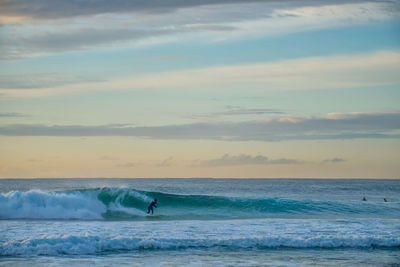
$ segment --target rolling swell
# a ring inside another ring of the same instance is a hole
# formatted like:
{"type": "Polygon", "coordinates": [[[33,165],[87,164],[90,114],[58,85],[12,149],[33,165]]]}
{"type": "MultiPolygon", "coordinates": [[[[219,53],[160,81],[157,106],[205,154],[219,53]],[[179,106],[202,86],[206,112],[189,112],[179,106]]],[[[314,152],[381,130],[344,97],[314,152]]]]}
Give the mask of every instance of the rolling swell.
{"type": "MultiPolygon", "coordinates": [[[[277,198],[249,198],[195,195],[182,195],[143,191],[125,188],[108,188],[86,189],[48,192],[38,191],[14,191],[0,195],[0,219],[70,219],[93,220],[127,220],[164,219],[168,220],[175,219],[225,219],[262,218],[299,215],[338,214],[372,214],[380,211],[380,206],[372,204],[364,205],[354,205],[336,202],[323,202],[277,198]],[[154,211],[157,216],[147,217],[145,212],[150,201],[158,198],[160,209],[154,211]]],[[[398,207],[391,208],[398,212],[398,207]]]]}

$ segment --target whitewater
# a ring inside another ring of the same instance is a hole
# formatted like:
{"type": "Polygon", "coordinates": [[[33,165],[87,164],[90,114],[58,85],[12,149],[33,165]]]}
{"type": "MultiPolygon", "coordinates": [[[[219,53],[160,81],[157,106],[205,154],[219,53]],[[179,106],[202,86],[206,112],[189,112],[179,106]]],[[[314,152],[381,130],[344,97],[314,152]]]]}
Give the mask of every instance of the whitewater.
{"type": "Polygon", "coordinates": [[[400,264],[400,182],[396,180],[251,179],[55,179],[11,180],[0,180],[0,266],[25,266],[30,265],[53,266],[69,264],[80,266],[94,265],[103,266],[128,264],[132,266],[181,266],[297,266],[320,265],[383,266],[400,264]],[[159,207],[151,217],[146,212],[147,206],[155,197],[159,200],[159,207]],[[368,201],[361,201],[364,196],[368,201]]]}

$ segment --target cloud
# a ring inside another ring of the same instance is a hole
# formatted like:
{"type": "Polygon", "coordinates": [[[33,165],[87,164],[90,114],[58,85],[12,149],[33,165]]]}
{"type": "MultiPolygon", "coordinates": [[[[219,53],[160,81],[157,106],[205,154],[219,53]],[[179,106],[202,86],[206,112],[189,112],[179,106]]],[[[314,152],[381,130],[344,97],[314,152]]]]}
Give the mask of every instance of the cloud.
{"type": "Polygon", "coordinates": [[[136,165],[138,164],[131,162],[127,162],[129,163],[125,163],[116,165],[117,167],[130,168],[138,166],[136,165]]]}
{"type": "Polygon", "coordinates": [[[299,164],[303,162],[293,159],[289,159],[284,158],[280,159],[270,160],[269,164],[299,164]]]}
{"type": "MultiPolygon", "coordinates": [[[[17,16],[1,13],[1,10],[0,12],[0,27],[1,27],[8,24],[16,24],[24,22],[26,22],[29,18],[25,16],[21,16],[17,15],[17,16]]],[[[2,3],[3,2],[0,2],[0,7],[2,3]]]]}
{"type": "Polygon", "coordinates": [[[322,162],[325,163],[339,163],[347,161],[341,158],[333,158],[331,159],[327,159],[322,162]]]}
{"type": "Polygon", "coordinates": [[[29,158],[31,159],[28,159],[25,161],[33,163],[42,162],[42,160],[33,158],[29,158]]]}
{"type": "Polygon", "coordinates": [[[82,83],[95,82],[100,82],[105,80],[102,79],[85,77],[73,75],[60,74],[52,73],[26,73],[24,74],[4,75],[0,75],[0,89],[36,89],[52,87],[82,83]]]}
{"type": "Polygon", "coordinates": [[[203,167],[214,167],[227,166],[250,165],[258,165],[281,164],[296,164],[300,162],[293,159],[283,159],[271,160],[267,157],[261,155],[253,156],[245,154],[241,154],[236,156],[232,155],[226,154],[221,157],[216,159],[206,160],[200,161],[199,165],[203,167]]]}
{"type": "Polygon", "coordinates": [[[213,88],[234,90],[238,88],[242,90],[244,86],[249,89],[278,90],[292,90],[299,89],[304,90],[326,88],[347,88],[365,86],[400,84],[399,74],[400,70],[400,52],[395,51],[383,51],[370,54],[346,56],[313,57],[264,63],[227,66],[221,66],[190,70],[178,71],[172,71],[129,78],[118,82],[119,87],[140,88],[194,88],[198,89],[205,88],[213,88]]]}
{"type": "Polygon", "coordinates": [[[15,59],[77,50],[116,47],[130,47],[134,45],[153,44],[182,41],[215,42],[230,40],[247,39],[286,34],[302,31],[313,30],[386,20],[399,17],[399,2],[373,2],[353,0],[343,1],[316,1],[230,0],[154,1],[136,1],[122,0],[110,2],[105,0],[91,1],[60,1],[42,0],[36,1],[18,0],[16,1],[0,1],[0,23],[12,23],[3,30],[3,36],[0,40],[0,58],[5,59],[15,59]]]}
{"type": "MultiPolygon", "coordinates": [[[[96,90],[109,90],[117,88],[121,90],[154,89],[165,90],[229,90],[263,90],[300,90],[346,88],[354,88],[368,86],[400,85],[400,51],[381,51],[372,53],[356,55],[340,55],[320,57],[311,57],[262,63],[212,67],[188,70],[172,71],[117,78],[107,81],[94,83],[76,84],[60,87],[55,90],[51,88],[28,92],[9,89],[3,87],[3,92],[12,97],[26,97],[96,90]]],[[[238,109],[237,113],[243,112],[238,109]]]]}
{"type": "MultiPolygon", "coordinates": [[[[213,6],[221,6],[238,5],[251,3],[272,4],[278,6],[292,6],[297,7],[301,6],[338,4],[368,2],[367,1],[347,0],[327,0],[315,2],[311,1],[292,1],[288,0],[284,1],[270,0],[187,0],[183,1],[177,0],[165,0],[161,1],[153,0],[144,1],[126,0],[117,0],[111,2],[107,0],[83,1],[44,0],[38,0],[34,1],[26,0],[6,0],[0,2],[0,15],[12,18],[27,17],[42,19],[49,19],[66,18],[80,16],[87,16],[112,13],[119,13],[124,14],[132,12],[136,13],[139,12],[152,14],[167,13],[171,13],[178,9],[212,5],[213,6]]],[[[297,14],[281,14],[281,16],[294,16],[297,14]]]]}
{"type": "Polygon", "coordinates": [[[211,23],[188,23],[188,18],[184,17],[182,22],[180,18],[170,18],[166,15],[149,16],[151,15],[143,15],[115,17],[110,15],[91,18],[86,18],[73,22],[66,19],[55,22],[51,21],[47,21],[37,22],[28,26],[21,25],[12,27],[12,29],[3,30],[5,38],[0,39],[0,58],[8,60],[72,51],[85,50],[99,48],[131,47],[140,45],[143,40],[147,40],[146,44],[168,42],[177,38],[173,35],[184,33],[209,32],[221,32],[234,30],[234,26],[219,25],[211,23]],[[9,32],[13,32],[13,34],[6,34],[9,32]],[[159,23],[154,23],[155,19],[159,23]],[[24,29],[29,27],[29,30],[24,29]]]}
{"type": "Polygon", "coordinates": [[[0,113],[0,118],[15,118],[24,117],[28,117],[28,115],[23,114],[14,112],[10,112],[8,113],[0,113]]]}
{"type": "Polygon", "coordinates": [[[276,117],[266,120],[235,122],[211,123],[201,123],[144,127],[133,127],[129,125],[104,125],[94,126],[72,125],[55,125],[51,126],[32,124],[17,124],[0,126],[0,135],[9,136],[132,136],[151,139],[198,140],[246,141],[263,141],[310,140],[353,139],[367,138],[374,139],[391,138],[400,139],[400,111],[390,113],[335,113],[317,116],[276,117]]]}
{"type": "MultiPolygon", "coordinates": [[[[36,31],[31,31],[28,35],[27,33],[10,35],[6,38],[0,39],[0,49],[2,52],[0,59],[10,60],[56,53],[102,48],[128,47],[135,44],[140,45],[141,40],[148,40],[148,44],[156,42],[163,36],[166,38],[161,42],[169,42],[169,38],[174,39],[173,35],[183,33],[205,31],[217,32],[234,30],[234,26],[208,25],[177,25],[153,27],[149,26],[145,27],[138,25],[113,25],[99,29],[95,24],[98,21],[92,21],[93,26],[87,27],[77,26],[66,24],[62,24],[58,26],[57,30],[47,31],[49,30],[42,30],[40,26],[36,31]]],[[[107,18],[103,21],[99,21],[98,24],[107,24],[107,18]]],[[[47,28],[45,25],[41,27],[47,28]]]]}
{"type": "Polygon", "coordinates": [[[172,165],[174,160],[173,157],[169,157],[158,164],[155,166],[160,167],[168,167],[172,165]]]}
{"type": "MultiPolygon", "coordinates": [[[[183,1],[175,0],[165,0],[161,1],[151,0],[145,1],[119,0],[111,2],[107,0],[85,1],[42,0],[33,1],[25,0],[15,0],[11,1],[0,1],[0,14],[4,15],[23,16],[38,18],[52,18],[69,17],[91,15],[95,15],[107,13],[113,13],[144,12],[159,13],[170,12],[176,9],[204,5],[210,5],[234,3],[263,2],[262,0],[250,0],[246,1],[242,0],[187,0],[183,1]]],[[[264,2],[274,2],[270,0],[264,0],[264,2]]]]}
{"type": "MultiPolygon", "coordinates": [[[[398,1],[374,2],[370,1],[364,2],[346,3],[332,1],[334,2],[320,2],[317,5],[305,4],[295,7],[288,5],[274,9],[269,18],[257,18],[240,23],[240,31],[231,34],[235,35],[238,33],[243,36],[247,36],[247,38],[260,36],[260,33],[267,36],[274,35],[283,35],[292,33],[341,27],[382,21],[399,18],[400,2],[398,1]]],[[[236,26],[239,23],[232,23],[229,25],[236,26]]],[[[228,36],[230,39],[234,36],[228,36]]]]}
{"type": "Polygon", "coordinates": [[[239,116],[258,115],[264,115],[268,114],[270,115],[275,114],[277,115],[282,114],[285,112],[275,109],[264,109],[260,108],[256,109],[244,109],[235,107],[231,107],[227,106],[228,110],[226,111],[221,112],[217,112],[202,114],[197,114],[188,116],[189,118],[196,119],[213,119],[222,117],[233,116],[239,116]]]}
{"type": "Polygon", "coordinates": [[[219,112],[213,113],[211,114],[218,115],[232,116],[241,115],[256,115],[275,114],[281,114],[285,113],[281,111],[276,109],[265,109],[259,108],[257,109],[232,109],[228,111],[224,112],[219,112]]]}

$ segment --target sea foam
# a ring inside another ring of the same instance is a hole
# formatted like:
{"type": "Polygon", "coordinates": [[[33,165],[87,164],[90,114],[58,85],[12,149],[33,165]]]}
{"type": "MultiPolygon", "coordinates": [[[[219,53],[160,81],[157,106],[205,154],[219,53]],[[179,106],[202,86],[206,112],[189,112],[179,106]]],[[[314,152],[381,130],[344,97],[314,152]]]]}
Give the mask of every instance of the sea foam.
{"type": "Polygon", "coordinates": [[[0,255],[55,255],[70,254],[83,255],[124,251],[202,248],[237,249],[265,249],[282,247],[293,248],[370,248],[377,247],[400,248],[400,229],[398,220],[284,220],[271,220],[260,219],[256,220],[218,221],[175,221],[135,222],[109,222],[93,221],[49,222],[44,225],[32,222],[25,222],[22,226],[20,221],[3,221],[2,241],[0,241],[0,255]],[[4,229],[15,229],[8,232],[4,229]]]}

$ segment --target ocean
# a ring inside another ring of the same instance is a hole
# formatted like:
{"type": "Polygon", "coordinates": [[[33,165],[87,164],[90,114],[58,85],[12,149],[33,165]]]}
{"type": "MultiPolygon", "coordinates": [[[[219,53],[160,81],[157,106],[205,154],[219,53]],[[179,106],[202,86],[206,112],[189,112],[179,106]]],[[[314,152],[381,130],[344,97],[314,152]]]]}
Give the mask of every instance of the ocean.
{"type": "Polygon", "coordinates": [[[130,179],[0,179],[0,266],[208,266],[400,266],[400,180],[367,179],[130,179]],[[159,206],[152,216],[146,213],[148,205],[154,198],[158,199],[159,206]]]}

